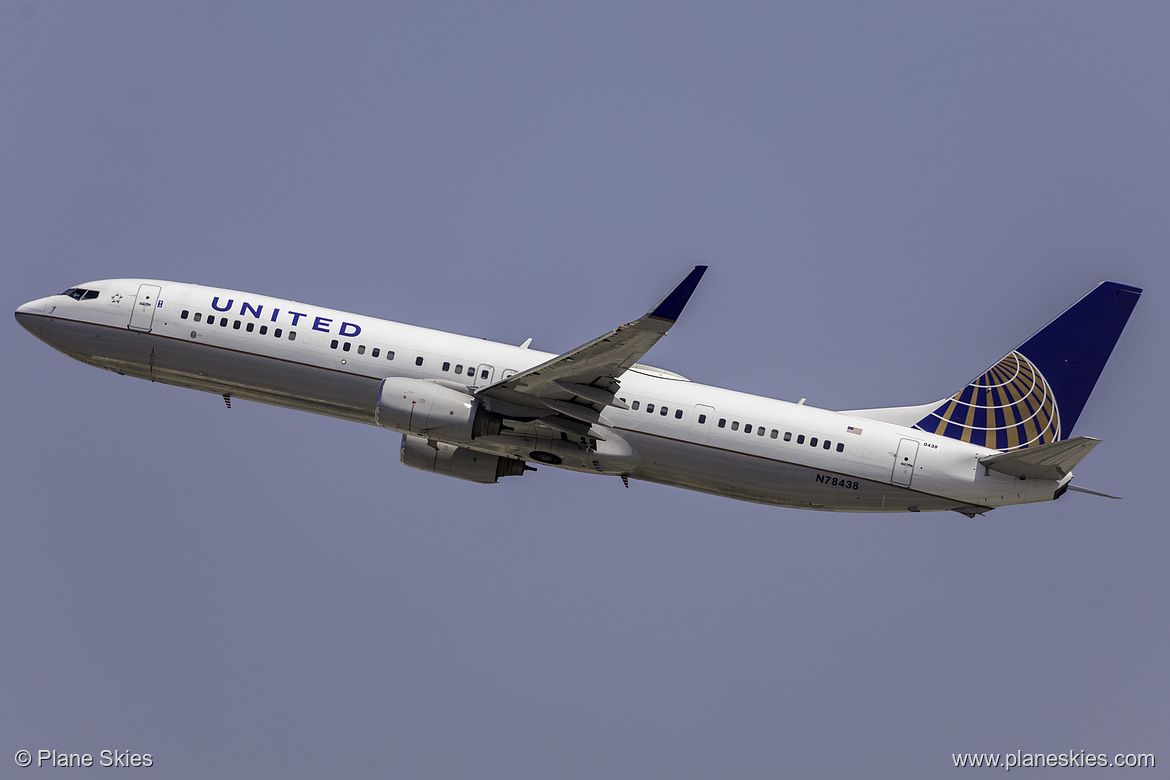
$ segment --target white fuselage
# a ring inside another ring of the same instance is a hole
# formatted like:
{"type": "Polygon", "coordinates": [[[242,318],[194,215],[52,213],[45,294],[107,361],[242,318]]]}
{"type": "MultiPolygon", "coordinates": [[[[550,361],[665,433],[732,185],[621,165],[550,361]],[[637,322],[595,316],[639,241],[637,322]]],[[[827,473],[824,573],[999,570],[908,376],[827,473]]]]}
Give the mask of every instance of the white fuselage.
{"type": "MultiPolygon", "coordinates": [[[[772,505],[840,511],[878,512],[956,509],[967,511],[1052,499],[1068,480],[1022,480],[979,466],[978,459],[995,451],[900,425],[695,383],[668,372],[637,366],[622,375],[619,396],[630,409],[606,408],[605,421],[631,448],[608,460],[605,445],[596,453],[574,452],[556,432],[538,428],[481,437],[459,446],[529,460],[533,450],[560,454],[559,467],[583,472],[613,474],[772,505]]],[[[21,324],[51,346],[78,360],[131,376],[373,424],[381,380],[391,377],[425,379],[468,388],[482,387],[555,357],[549,353],[244,292],[157,280],[119,278],[84,285],[102,291],[101,300],[77,300],[61,295],[35,300],[16,311],[21,324]]]]}

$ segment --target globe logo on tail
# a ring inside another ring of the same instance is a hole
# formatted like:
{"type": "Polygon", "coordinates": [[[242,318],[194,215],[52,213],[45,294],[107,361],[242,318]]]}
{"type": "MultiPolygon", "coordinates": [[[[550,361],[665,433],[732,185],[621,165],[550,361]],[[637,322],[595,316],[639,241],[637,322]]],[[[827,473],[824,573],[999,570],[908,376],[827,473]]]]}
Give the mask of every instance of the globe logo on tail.
{"type": "Polygon", "coordinates": [[[1039,369],[1019,351],[1013,351],[958,393],[944,402],[932,413],[918,422],[915,428],[997,450],[1012,450],[1058,441],[1060,437],[1060,420],[1055,394],[1039,369]]]}

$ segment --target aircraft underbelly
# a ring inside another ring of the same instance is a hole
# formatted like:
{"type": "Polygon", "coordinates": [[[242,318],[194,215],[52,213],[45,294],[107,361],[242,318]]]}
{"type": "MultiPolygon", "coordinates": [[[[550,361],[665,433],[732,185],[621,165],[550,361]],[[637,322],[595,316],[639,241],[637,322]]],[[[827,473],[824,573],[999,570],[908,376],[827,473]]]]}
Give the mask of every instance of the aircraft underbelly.
{"type": "Polygon", "coordinates": [[[297,361],[256,355],[197,341],[186,341],[128,330],[57,320],[44,330],[53,336],[45,339],[57,349],[81,361],[143,379],[242,398],[372,424],[379,379],[323,368],[297,361]]]}
{"type": "Polygon", "coordinates": [[[641,456],[641,463],[631,474],[632,478],[771,505],[831,511],[869,512],[914,511],[933,511],[953,508],[960,502],[839,472],[823,471],[810,467],[687,442],[671,441],[629,432],[630,440],[641,456]]]}

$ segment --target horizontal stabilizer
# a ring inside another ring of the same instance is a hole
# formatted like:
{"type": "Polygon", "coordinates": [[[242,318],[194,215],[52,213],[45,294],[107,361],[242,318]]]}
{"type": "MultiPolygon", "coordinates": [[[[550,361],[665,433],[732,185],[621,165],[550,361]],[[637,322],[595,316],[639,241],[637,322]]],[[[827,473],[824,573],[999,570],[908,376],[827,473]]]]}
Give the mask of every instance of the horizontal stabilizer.
{"type": "Polygon", "coordinates": [[[1083,436],[1065,440],[992,455],[980,459],[980,464],[986,467],[1015,477],[1036,479],[1059,480],[1064,478],[1101,440],[1083,436]]]}

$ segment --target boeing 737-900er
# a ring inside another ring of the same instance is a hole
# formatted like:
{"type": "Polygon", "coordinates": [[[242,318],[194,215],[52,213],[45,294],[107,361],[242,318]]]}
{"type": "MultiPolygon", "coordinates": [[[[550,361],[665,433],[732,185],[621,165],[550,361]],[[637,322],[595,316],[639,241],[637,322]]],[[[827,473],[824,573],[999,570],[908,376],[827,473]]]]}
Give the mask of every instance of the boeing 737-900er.
{"type": "Polygon", "coordinates": [[[922,405],[836,412],[692,382],[678,374],[638,362],[677,320],[707,268],[699,265],[644,316],[561,355],[363,316],[245,292],[151,279],[111,279],[86,283],[18,307],[15,318],[32,334],[72,358],[125,375],[221,394],[228,404],[235,397],[376,425],[401,433],[400,461],[413,468],[480,483],[523,474],[533,462],[575,471],[659,483],[747,501],[794,508],[859,512],[954,510],[972,516],[1000,506],[1057,499],[1070,488],[1073,469],[1099,440],[1070,434],[1142,291],[1136,287],[1104,281],[1033,336],[948,398],[922,405]]]}

